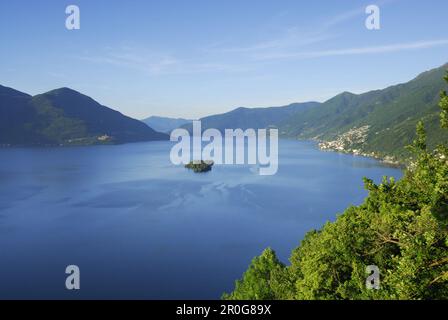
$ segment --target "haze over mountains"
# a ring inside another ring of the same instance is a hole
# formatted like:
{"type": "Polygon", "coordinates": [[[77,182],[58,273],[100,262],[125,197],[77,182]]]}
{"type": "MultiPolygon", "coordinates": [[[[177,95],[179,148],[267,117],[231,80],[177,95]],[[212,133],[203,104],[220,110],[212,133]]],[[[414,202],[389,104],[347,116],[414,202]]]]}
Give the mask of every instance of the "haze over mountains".
{"type": "Polygon", "coordinates": [[[133,119],[100,104],[91,98],[68,88],[57,89],[34,97],[10,88],[0,86],[0,145],[16,146],[67,145],[82,145],[122,143],[161,140],[168,140],[168,135],[157,132],[140,121],[133,119]]]}
{"type": "MultiPolygon", "coordinates": [[[[308,110],[319,106],[319,102],[306,102],[304,103],[294,103],[287,106],[262,108],[247,108],[241,107],[226,113],[204,117],[200,119],[203,130],[210,128],[214,128],[223,131],[228,128],[239,128],[243,129],[252,128],[257,129],[266,128],[270,126],[274,126],[299,112],[308,110]]],[[[191,130],[191,125],[187,125],[183,127],[191,130]]]]}
{"type": "Polygon", "coordinates": [[[143,122],[155,130],[160,132],[169,133],[173,130],[177,128],[179,128],[186,124],[191,122],[192,120],[185,119],[181,118],[173,118],[154,116],[152,116],[142,120],[142,122],[143,122]]]}

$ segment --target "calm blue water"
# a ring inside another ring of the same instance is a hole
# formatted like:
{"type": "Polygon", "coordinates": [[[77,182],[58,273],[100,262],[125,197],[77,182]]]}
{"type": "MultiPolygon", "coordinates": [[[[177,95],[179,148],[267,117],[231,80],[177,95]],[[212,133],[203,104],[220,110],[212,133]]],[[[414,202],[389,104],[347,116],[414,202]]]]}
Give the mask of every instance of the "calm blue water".
{"type": "Polygon", "coordinates": [[[248,266],[252,258],[269,246],[276,250],[280,258],[286,263],[290,252],[299,242],[308,230],[320,227],[350,204],[360,204],[366,193],[363,189],[362,177],[367,176],[377,181],[384,175],[401,177],[400,170],[380,166],[374,159],[318,151],[312,143],[280,140],[279,172],[274,176],[259,176],[249,166],[215,166],[210,173],[196,174],[171,164],[169,158],[170,142],[143,143],[114,146],[47,149],[0,149],[0,298],[118,298],[157,299],[218,299],[224,291],[229,291],[248,266]],[[81,268],[81,291],[69,291],[65,289],[65,267],[73,263],[81,268]]]}

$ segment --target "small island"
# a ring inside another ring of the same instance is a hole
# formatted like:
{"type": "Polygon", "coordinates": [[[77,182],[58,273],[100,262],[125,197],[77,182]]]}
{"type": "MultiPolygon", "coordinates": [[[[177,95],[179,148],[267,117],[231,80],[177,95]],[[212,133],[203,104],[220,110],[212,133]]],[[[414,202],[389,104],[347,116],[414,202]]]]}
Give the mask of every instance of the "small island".
{"type": "Polygon", "coordinates": [[[196,163],[193,161],[192,161],[186,165],[185,164],[185,168],[193,170],[196,173],[201,173],[211,171],[212,167],[214,164],[214,162],[212,161],[205,161],[201,160],[200,162],[196,163]]]}

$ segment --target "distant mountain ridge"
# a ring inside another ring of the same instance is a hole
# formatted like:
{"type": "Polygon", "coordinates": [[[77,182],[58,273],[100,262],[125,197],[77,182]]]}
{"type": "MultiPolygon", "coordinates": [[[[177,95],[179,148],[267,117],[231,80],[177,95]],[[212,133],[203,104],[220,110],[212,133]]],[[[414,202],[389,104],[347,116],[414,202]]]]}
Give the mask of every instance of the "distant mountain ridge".
{"type": "Polygon", "coordinates": [[[169,133],[173,130],[177,128],[179,128],[191,122],[192,120],[185,119],[181,118],[172,118],[166,117],[152,116],[142,120],[142,122],[143,122],[155,130],[161,132],[165,133],[169,133]]]}
{"type": "MultiPolygon", "coordinates": [[[[223,131],[226,129],[234,129],[239,128],[244,130],[250,128],[257,129],[261,129],[269,127],[275,127],[293,115],[299,112],[309,110],[317,107],[321,104],[317,102],[306,102],[304,103],[294,103],[286,106],[262,108],[250,108],[240,107],[228,112],[221,114],[209,116],[200,119],[203,131],[209,128],[214,128],[223,131]]],[[[191,131],[191,124],[190,124],[183,126],[191,131]]]]}
{"type": "Polygon", "coordinates": [[[320,107],[300,112],[286,120],[279,125],[282,136],[303,139],[313,139],[325,142],[321,145],[325,148],[376,156],[381,157],[389,155],[399,158],[406,156],[405,146],[411,143],[415,136],[415,128],[418,121],[423,118],[428,134],[428,146],[433,149],[437,144],[448,140],[448,134],[441,129],[439,123],[439,116],[440,110],[438,103],[441,91],[447,88],[443,78],[448,68],[448,63],[440,67],[424,72],[409,82],[392,86],[381,90],[376,90],[360,94],[354,94],[345,92],[334,97],[323,103],[320,107]]]}
{"type": "MultiPolygon", "coordinates": [[[[371,91],[361,94],[344,92],[322,103],[316,102],[296,103],[281,107],[255,108],[238,108],[226,113],[201,118],[202,129],[215,128],[221,131],[228,129],[237,129],[277,127],[281,137],[319,141],[322,149],[333,150],[376,157],[381,159],[388,158],[392,161],[405,159],[408,154],[404,147],[410,144],[415,137],[415,128],[418,121],[423,118],[428,134],[428,147],[433,148],[440,143],[448,140],[448,134],[440,129],[439,120],[440,110],[438,104],[440,91],[447,88],[443,78],[448,68],[448,63],[442,66],[422,73],[409,82],[388,87],[384,89],[371,91]]],[[[191,123],[183,126],[191,132],[191,123]]]]}
{"type": "MultiPolygon", "coordinates": [[[[441,142],[448,140],[448,134],[440,129],[438,103],[440,91],[446,88],[443,77],[448,68],[448,64],[422,73],[409,82],[359,94],[344,92],[322,103],[316,102],[295,103],[280,107],[256,108],[238,108],[226,113],[201,118],[202,129],[215,128],[219,130],[278,127],[281,137],[318,140],[322,148],[383,158],[388,155],[398,159],[406,156],[405,146],[411,143],[415,136],[415,127],[420,118],[426,124],[428,145],[431,149],[441,142]]],[[[116,111],[101,105],[89,97],[67,88],[57,89],[34,97],[10,88],[0,86],[0,145],[54,145],[119,143],[168,139],[168,135],[156,131],[140,121],[127,117],[116,111]]],[[[151,117],[142,121],[155,125],[161,131],[169,132],[173,129],[181,126],[191,131],[191,123],[186,119],[174,119],[159,117],[151,117]]]]}
{"type": "Polygon", "coordinates": [[[65,145],[77,145],[108,144],[147,141],[160,140],[168,140],[168,135],[156,131],[139,121],[126,116],[119,112],[102,105],[89,97],[69,88],[62,88],[34,96],[29,95],[10,88],[0,86],[0,145],[14,146],[65,145]]]}

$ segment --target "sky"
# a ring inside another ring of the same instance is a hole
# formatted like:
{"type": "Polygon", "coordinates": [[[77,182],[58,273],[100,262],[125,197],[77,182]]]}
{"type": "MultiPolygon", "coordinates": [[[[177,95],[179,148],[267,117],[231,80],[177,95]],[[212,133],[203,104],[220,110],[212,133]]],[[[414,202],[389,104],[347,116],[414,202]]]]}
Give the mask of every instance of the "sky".
{"type": "Polygon", "coordinates": [[[195,118],[229,111],[237,107],[254,107],[277,106],[306,101],[324,101],[343,91],[360,93],[408,81],[420,73],[448,62],[448,0],[423,1],[419,0],[316,0],[312,1],[290,0],[149,0],[76,0],[4,1],[0,3],[0,84],[34,95],[62,87],[68,87],[90,96],[99,102],[134,118],[142,119],[152,115],[175,117],[195,118]],[[380,8],[380,30],[366,29],[366,7],[372,4],[380,8]],[[67,5],[77,5],[80,10],[80,30],[66,29],[67,5]]]}

